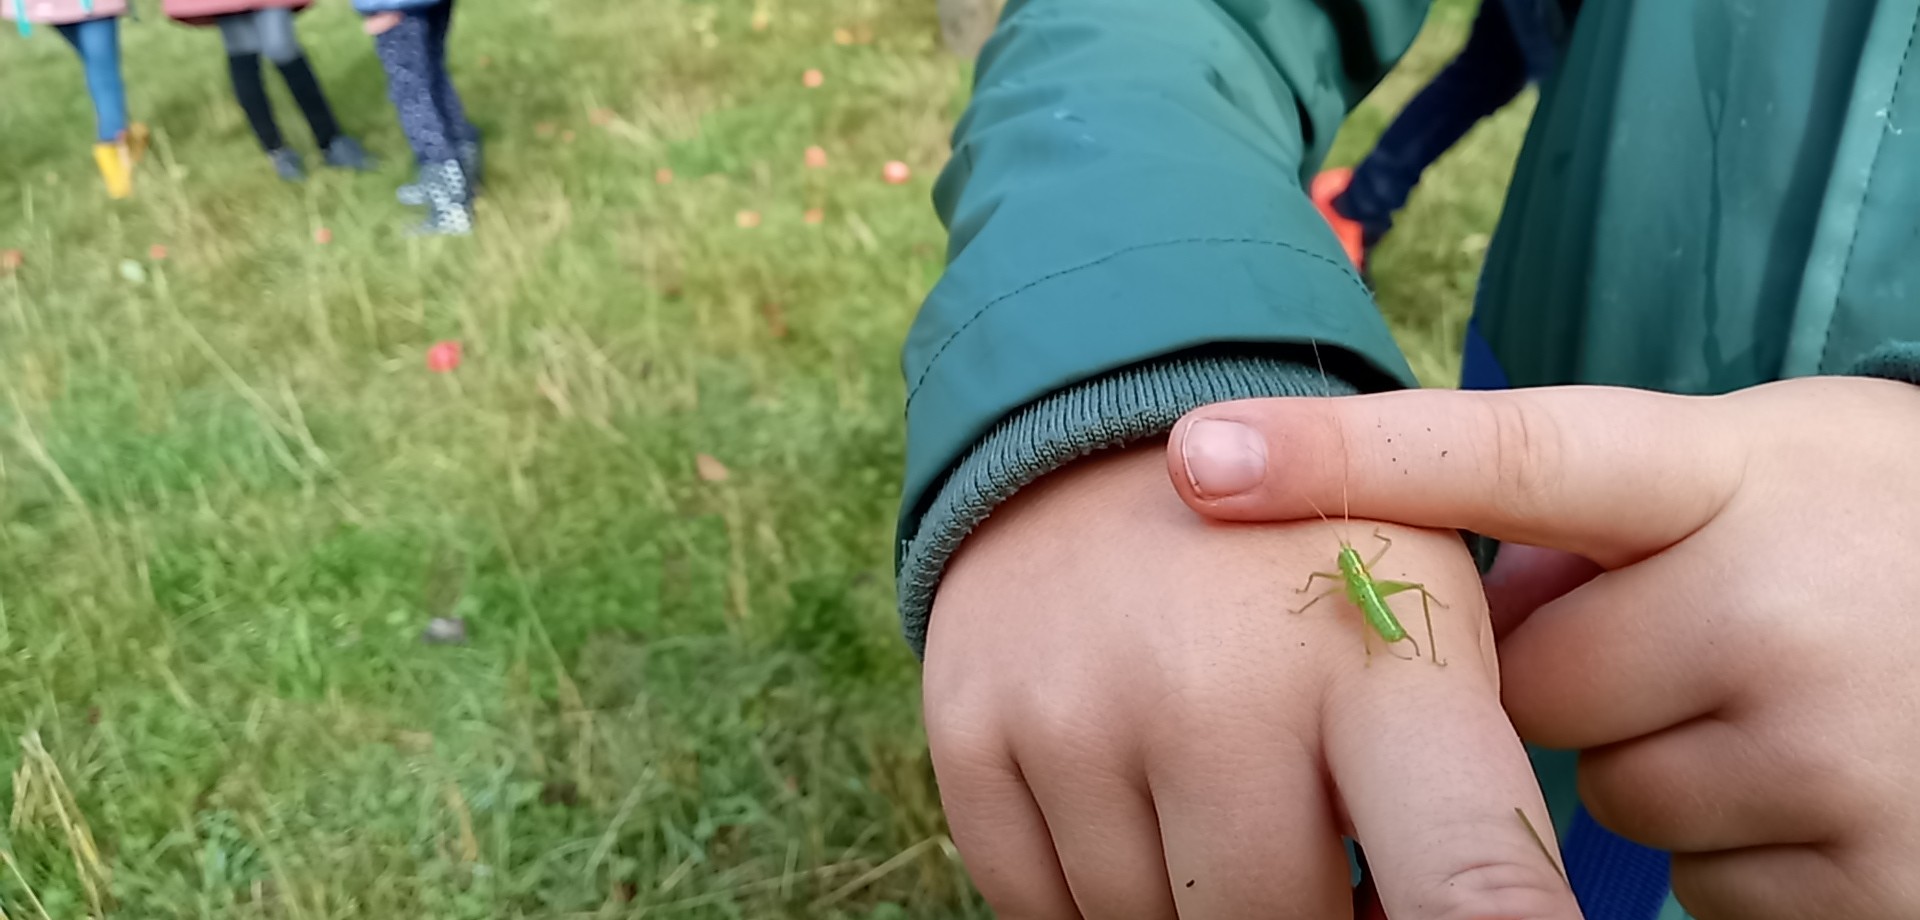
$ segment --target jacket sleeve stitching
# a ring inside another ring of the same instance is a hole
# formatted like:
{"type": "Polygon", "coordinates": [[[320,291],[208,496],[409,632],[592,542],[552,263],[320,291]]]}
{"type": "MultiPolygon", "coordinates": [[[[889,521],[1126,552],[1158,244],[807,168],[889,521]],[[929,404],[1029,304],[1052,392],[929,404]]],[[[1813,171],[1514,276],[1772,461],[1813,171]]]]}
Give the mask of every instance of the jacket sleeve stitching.
{"type": "Polygon", "coordinates": [[[1245,237],[1190,237],[1139,244],[1112,251],[1094,259],[1040,276],[1006,293],[990,299],[942,341],[916,379],[907,396],[906,404],[908,409],[946,350],[969,328],[995,306],[1051,281],[1101,265],[1123,256],[1146,250],[1192,244],[1243,244],[1274,247],[1290,251],[1323,263],[1338,270],[1364,294],[1371,296],[1364,283],[1345,265],[1324,255],[1287,242],[1245,237]]]}

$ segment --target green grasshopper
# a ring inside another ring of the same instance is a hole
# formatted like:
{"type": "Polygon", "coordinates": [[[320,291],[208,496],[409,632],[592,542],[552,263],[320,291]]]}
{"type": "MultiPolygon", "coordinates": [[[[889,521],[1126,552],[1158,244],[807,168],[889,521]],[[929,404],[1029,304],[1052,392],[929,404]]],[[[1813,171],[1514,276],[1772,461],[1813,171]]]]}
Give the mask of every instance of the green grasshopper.
{"type": "MultiPolygon", "coordinates": [[[[1405,641],[1413,646],[1415,660],[1422,654],[1419,645],[1405,629],[1386,602],[1386,598],[1408,591],[1417,591],[1421,596],[1429,640],[1428,653],[1436,665],[1445,667],[1446,661],[1437,658],[1430,604],[1450,609],[1421,584],[1413,582],[1375,579],[1370,571],[1392,546],[1392,541],[1375,529],[1374,535],[1383,545],[1371,560],[1363,560],[1357,550],[1342,537],[1336,561],[1339,572],[1315,571],[1296,593],[1306,593],[1316,580],[1323,578],[1339,582],[1291,613],[1300,614],[1325,598],[1342,593],[1364,616],[1367,626],[1389,646],[1405,641]]],[[[1371,664],[1371,639],[1363,632],[1363,643],[1371,664]]]]}
{"type": "MultiPolygon", "coordinates": [[[[1291,613],[1300,614],[1327,597],[1342,593],[1363,615],[1367,626],[1381,637],[1388,647],[1403,641],[1413,645],[1414,654],[1410,660],[1420,658],[1421,648],[1405,629],[1386,601],[1390,596],[1416,590],[1421,596],[1429,640],[1428,653],[1436,665],[1444,667],[1447,663],[1437,657],[1430,604],[1449,609],[1421,583],[1375,579],[1370,571],[1392,547],[1392,541],[1376,529],[1373,536],[1383,544],[1371,560],[1365,560],[1338,530],[1334,528],[1340,547],[1336,560],[1338,572],[1315,571],[1296,593],[1305,593],[1312,588],[1315,580],[1323,578],[1336,582],[1336,586],[1328,589],[1291,613]]],[[[1343,480],[1343,520],[1350,524],[1347,489],[1343,480]]],[[[1311,345],[1324,382],[1327,378],[1315,340],[1311,345]]],[[[1316,513],[1332,529],[1331,522],[1320,508],[1309,499],[1316,513]]],[[[1371,641],[1363,631],[1363,646],[1371,663],[1371,641]]]]}

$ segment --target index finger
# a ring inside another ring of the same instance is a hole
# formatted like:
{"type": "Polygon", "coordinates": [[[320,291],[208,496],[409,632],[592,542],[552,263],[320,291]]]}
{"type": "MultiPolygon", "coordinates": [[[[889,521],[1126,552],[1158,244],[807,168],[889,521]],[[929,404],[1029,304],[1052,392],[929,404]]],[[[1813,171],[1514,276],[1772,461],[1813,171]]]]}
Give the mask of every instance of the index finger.
{"type": "Polygon", "coordinates": [[[1169,439],[1168,466],[1175,486],[1189,506],[1210,517],[1235,521],[1288,520],[1343,513],[1430,527],[1462,528],[1498,539],[1576,552],[1612,569],[1648,557],[1696,532],[1730,500],[1742,469],[1745,439],[1708,407],[1713,397],[1683,397],[1615,387],[1559,387],[1491,392],[1415,390],[1365,396],[1242,400],[1201,407],[1180,420],[1169,439]]]}
{"type": "MultiPolygon", "coordinates": [[[[1432,611],[1439,638],[1447,642],[1443,668],[1426,658],[1396,661],[1377,650],[1365,666],[1359,655],[1330,681],[1322,707],[1323,749],[1331,778],[1367,860],[1387,916],[1402,920],[1473,917],[1552,920],[1581,917],[1576,899],[1564,879],[1542,795],[1527,754],[1501,705],[1491,631],[1470,560],[1462,556],[1454,565],[1406,575],[1428,579],[1449,606],[1432,611]],[[1522,808],[1539,837],[1514,812],[1522,808]]],[[[1402,618],[1419,617],[1417,594],[1408,590],[1390,597],[1402,618]]],[[[1401,571],[1390,552],[1380,560],[1375,577],[1398,577],[1401,571]]],[[[1391,531],[1397,541],[1430,539],[1432,535],[1391,531]]]]}

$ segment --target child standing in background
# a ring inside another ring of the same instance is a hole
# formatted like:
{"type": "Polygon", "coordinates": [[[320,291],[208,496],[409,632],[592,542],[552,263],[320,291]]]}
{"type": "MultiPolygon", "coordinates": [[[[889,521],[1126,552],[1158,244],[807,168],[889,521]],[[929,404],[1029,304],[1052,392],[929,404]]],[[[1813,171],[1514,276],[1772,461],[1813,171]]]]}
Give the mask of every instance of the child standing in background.
{"type": "Polygon", "coordinates": [[[294,31],[294,14],[310,6],[312,0],[164,0],[164,14],[187,25],[218,25],[227,52],[229,73],[237,100],[259,142],[281,179],[298,182],[306,177],[300,154],[286,146],[275,119],[260,67],[262,55],[275,64],[307,120],[326,165],[358,171],[372,170],[374,161],[356,140],[342,132],[294,31]]]}
{"type": "Polygon", "coordinates": [[[52,25],[80,56],[97,123],[97,142],[94,148],[94,158],[110,197],[121,200],[132,194],[132,168],[144,152],[148,135],[144,125],[129,121],[124,80],[121,73],[118,20],[127,10],[126,0],[0,0],[0,17],[16,23],[22,35],[30,34],[32,23],[52,25]]]}
{"type": "Polygon", "coordinates": [[[1407,104],[1383,133],[1369,155],[1354,169],[1328,169],[1314,179],[1309,193],[1363,275],[1367,272],[1371,250],[1392,227],[1394,214],[1404,207],[1423,172],[1479,122],[1511,102],[1530,83],[1542,83],[1551,75],[1583,0],[1481,0],[1468,40],[1455,59],[1407,104]]]}
{"type": "Polygon", "coordinates": [[[365,30],[372,35],[388,81],[389,95],[419,166],[419,181],[398,191],[403,203],[427,206],[429,215],[416,232],[439,235],[466,235],[473,230],[472,202],[480,180],[481,156],[479,131],[468,119],[446,68],[446,41],[455,0],[354,0],[356,10],[366,17],[365,30]]]}

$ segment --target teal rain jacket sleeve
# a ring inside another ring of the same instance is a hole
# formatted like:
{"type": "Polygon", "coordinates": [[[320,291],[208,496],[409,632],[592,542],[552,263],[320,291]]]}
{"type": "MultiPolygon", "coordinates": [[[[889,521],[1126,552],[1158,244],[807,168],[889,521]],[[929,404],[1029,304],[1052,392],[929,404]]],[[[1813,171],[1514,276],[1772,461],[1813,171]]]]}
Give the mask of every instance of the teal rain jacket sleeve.
{"type": "Polygon", "coordinates": [[[1017,489],[1082,455],[1162,434],[1188,409],[1224,399],[1390,389],[1416,382],[1367,291],[1304,191],[1348,111],[1402,54],[1421,26],[1428,3],[1411,0],[1012,0],[980,60],[971,104],[954,132],[952,158],[935,187],[936,208],[950,235],[947,271],[926,300],[904,346],[909,450],[895,561],[904,630],[916,654],[923,653],[927,618],[943,567],[968,532],[1017,489]],[[1307,343],[1324,353],[1331,377],[1314,367],[1307,343]]]}

